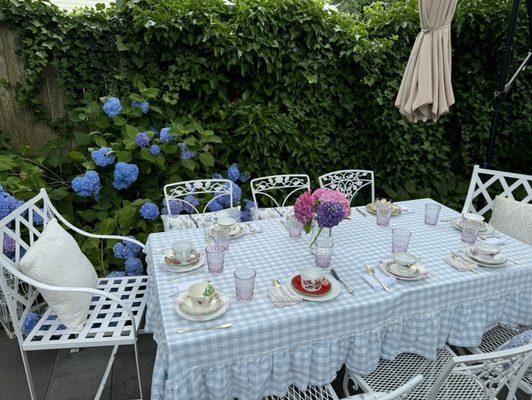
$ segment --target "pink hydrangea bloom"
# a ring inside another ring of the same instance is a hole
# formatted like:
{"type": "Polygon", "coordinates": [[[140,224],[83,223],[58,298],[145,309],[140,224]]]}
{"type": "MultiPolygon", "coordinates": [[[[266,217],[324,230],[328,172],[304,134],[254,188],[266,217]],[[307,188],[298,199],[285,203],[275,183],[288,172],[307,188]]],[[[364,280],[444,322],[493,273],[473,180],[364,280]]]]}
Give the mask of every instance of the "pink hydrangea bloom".
{"type": "Polygon", "coordinates": [[[304,225],[308,224],[312,221],[314,214],[314,206],[315,200],[313,196],[309,190],[299,196],[296,201],[294,207],[294,211],[296,219],[304,225]]]}
{"type": "Polygon", "coordinates": [[[341,204],[344,210],[344,219],[348,218],[351,214],[351,210],[349,202],[344,194],[340,191],[323,188],[319,188],[314,191],[312,195],[314,201],[318,201],[320,203],[332,202],[341,204]]]}

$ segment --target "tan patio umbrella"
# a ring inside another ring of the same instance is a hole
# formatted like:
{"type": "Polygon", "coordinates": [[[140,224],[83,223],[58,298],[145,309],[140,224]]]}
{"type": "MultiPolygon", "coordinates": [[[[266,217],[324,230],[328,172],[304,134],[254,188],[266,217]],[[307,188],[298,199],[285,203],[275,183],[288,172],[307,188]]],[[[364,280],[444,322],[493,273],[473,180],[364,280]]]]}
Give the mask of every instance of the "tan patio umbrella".
{"type": "Polygon", "coordinates": [[[416,39],[405,71],[395,104],[403,115],[412,122],[432,120],[437,121],[440,116],[447,113],[450,106],[455,102],[451,81],[451,39],[450,26],[456,8],[457,0],[419,0],[419,10],[421,30],[416,39]]]}

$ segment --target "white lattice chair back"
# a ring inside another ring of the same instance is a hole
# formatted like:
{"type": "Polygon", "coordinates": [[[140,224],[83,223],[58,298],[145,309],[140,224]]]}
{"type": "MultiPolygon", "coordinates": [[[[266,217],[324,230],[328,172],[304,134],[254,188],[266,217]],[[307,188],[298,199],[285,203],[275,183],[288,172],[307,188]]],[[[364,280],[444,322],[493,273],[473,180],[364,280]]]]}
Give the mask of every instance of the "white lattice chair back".
{"type": "Polygon", "coordinates": [[[287,204],[294,202],[297,197],[305,191],[310,190],[310,179],[308,175],[304,174],[288,174],[286,175],[274,175],[252,179],[250,183],[252,191],[253,200],[256,206],[252,210],[252,215],[254,220],[280,217],[293,210],[293,206],[287,204]],[[262,196],[267,197],[272,203],[274,207],[261,208],[259,200],[262,196]]]}
{"type": "Polygon", "coordinates": [[[483,215],[492,210],[494,201],[497,195],[526,203],[532,202],[532,175],[527,175],[507,172],[480,168],[478,165],[475,165],[473,171],[467,196],[462,212],[464,213],[471,212],[483,215]]]}
{"type": "Polygon", "coordinates": [[[224,216],[230,216],[235,217],[239,212],[239,207],[234,207],[233,200],[233,181],[226,179],[204,179],[179,182],[170,184],[164,186],[165,205],[169,214],[161,216],[165,231],[174,230],[181,230],[193,228],[202,227],[211,223],[215,217],[224,216]],[[208,212],[209,205],[224,196],[228,196],[230,205],[228,209],[212,212],[208,212]],[[209,201],[200,209],[185,198],[190,195],[197,197],[203,195],[211,197],[209,201]],[[195,212],[187,214],[181,214],[172,213],[171,202],[189,207],[195,212]]]}
{"type": "MultiPolygon", "coordinates": [[[[532,364],[532,344],[519,347],[513,349],[488,353],[454,357],[449,360],[439,374],[428,396],[428,400],[434,400],[440,397],[445,398],[446,387],[468,383],[468,387],[476,386],[478,390],[470,396],[478,399],[477,393],[483,393],[482,400],[497,400],[497,396],[503,387],[508,387],[507,400],[513,400],[519,383],[532,364]]],[[[464,392],[464,399],[469,395],[464,392]]]]}
{"type": "Polygon", "coordinates": [[[319,178],[320,187],[339,191],[345,194],[350,203],[352,202],[362,188],[369,186],[371,191],[371,202],[374,202],[375,193],[374,184],[374,172],[369,170],[361,170],[351,169],[349,170],[341,170],[328,173],[321,176],[319,178]]]}

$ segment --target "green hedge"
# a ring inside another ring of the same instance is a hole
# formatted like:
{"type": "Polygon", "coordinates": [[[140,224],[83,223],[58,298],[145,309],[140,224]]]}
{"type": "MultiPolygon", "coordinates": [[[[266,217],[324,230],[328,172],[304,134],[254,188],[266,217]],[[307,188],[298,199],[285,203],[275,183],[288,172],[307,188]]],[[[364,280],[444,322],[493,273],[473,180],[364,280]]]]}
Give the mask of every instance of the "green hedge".
{"type": "MultiPolygon", "coordinates": [[[[27,0],[1,0],[0,21],[18,32],[20,49],[26,61],[27,83],[20,90],[20,100],[44,118],[37,96],[44,67],[51,63],[57,68],[68,96],[68,108],[78,107],[88,100],[109,95],[122,96],[134,92],[139,83],[159,89],[159,101],[180,115],[196,120],[222,138],[223,144],[214,149],[217,167],[236,162],[253,176],[285,172],[307,172],[314,176],[339,168],[375,169],[380,193],[399,199],[429,196],[459,207],[465,196],[465,185],[473,165],[483,161],[491,116],[490,103],[496,79],[511,0],[460,0],[453,28],[453,77],[456,105],[439,123],[411,124],[403,119],[393,105],[410,49],[419,29],[416,0],[375,3],[365,9],[361,16],[323,10],[323,2],[312,0],[237,0],[232,7],[218,0],[139,0],[120,7],[67,14],[46,3],[27,0]]],[[[504,110],[497,146],[495,167],[529,173],[532,123],[531,80],[519,79],[504,110]]],[[[67,137],[83,127],[63,119],[55,127],[67,137]]],[[[68,161],[53,152],[44,162],[68,172],[68,161]]],[[[526,49],[525,23],[517,30],[516,51],[524,56],[526,49]]]]}

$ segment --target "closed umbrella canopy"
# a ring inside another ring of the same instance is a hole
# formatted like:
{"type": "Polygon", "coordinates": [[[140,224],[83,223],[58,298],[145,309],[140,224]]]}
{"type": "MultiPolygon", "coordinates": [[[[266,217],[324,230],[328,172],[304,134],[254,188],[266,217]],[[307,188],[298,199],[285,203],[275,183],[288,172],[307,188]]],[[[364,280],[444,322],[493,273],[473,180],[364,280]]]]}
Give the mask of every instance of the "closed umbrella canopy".
{"type": "Polygon", "coordinates": [[[395,104],[406,118],[412,122],[432,120],[437,121],[440,116],[447,113],[450,106],[455,102],[451,81],[451,41],[450,26],[456,8],[457,0],[419,0],[419,9],[421,30],[416,39],[406,68],[395,104]]]}

